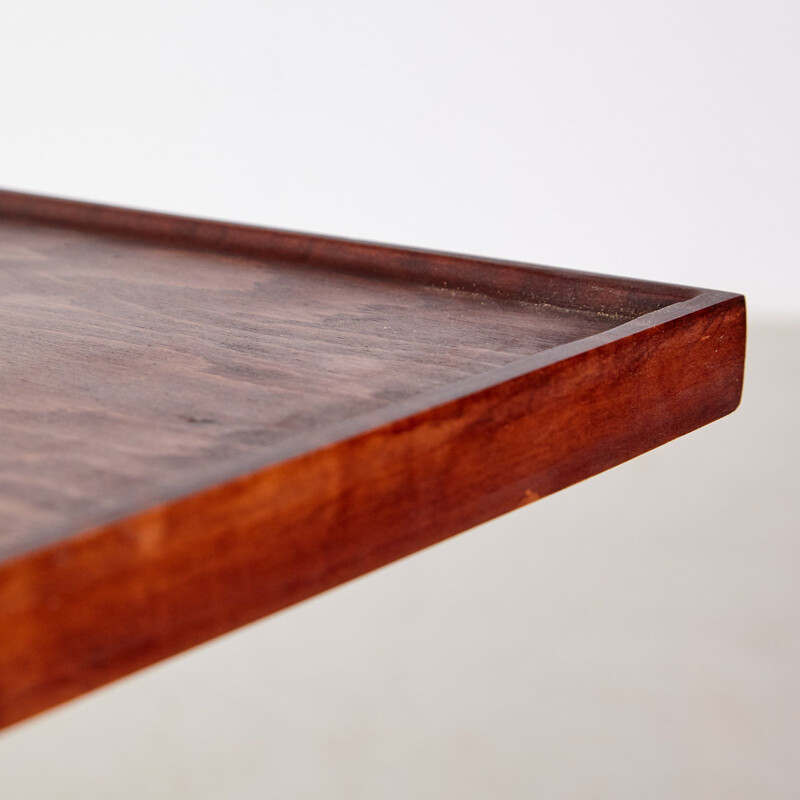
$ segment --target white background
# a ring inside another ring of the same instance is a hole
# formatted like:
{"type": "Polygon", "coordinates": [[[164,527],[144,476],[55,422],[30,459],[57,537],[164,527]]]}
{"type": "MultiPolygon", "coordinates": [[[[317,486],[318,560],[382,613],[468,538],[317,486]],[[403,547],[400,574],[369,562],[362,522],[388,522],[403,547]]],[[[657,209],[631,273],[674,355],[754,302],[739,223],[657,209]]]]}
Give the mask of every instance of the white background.
{"type": "Polygon", "coordinates": [[[797,474],[800,323],[800,3],[794,2],[275,2],[15,2],[0,0],[0,186],[16,189],[389,242],[495,256],[745,292],[752,322],[745,402],[734,416],[599,477],[1,735],[0,794],[3,798],[487,798],[794,798],[800,785],[800,622],[797,474]]]}
{"type": "Polygon", "coordinates": [[[9,187],[334,234],[497,256],[745,292],[755,313],[800,313],[800,279],[796,261],[800,246],[800,81],[797,74],[800,7],[796,2],[405,2],[401,3],[256,1],[2,2],[0,21],[0,180],[9,187]]]}

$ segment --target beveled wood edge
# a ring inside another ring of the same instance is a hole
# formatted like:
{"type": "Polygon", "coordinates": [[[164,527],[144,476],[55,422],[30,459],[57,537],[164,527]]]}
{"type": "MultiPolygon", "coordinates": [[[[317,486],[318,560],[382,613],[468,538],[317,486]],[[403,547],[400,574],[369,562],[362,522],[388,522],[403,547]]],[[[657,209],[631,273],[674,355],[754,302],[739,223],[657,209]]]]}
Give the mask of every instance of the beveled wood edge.
{"type": "Polygon", "coordinates": [[[733,411],[740,401],[744,362],[745,308],[742,296],[717,294],[686,313],[674,313],[627,336],[614,336],[598,347],[579,347],[571,354],[472,394],[466,407],[460,398],[358,436],[176,501],[177,508],[157,507],[0,566],[0,629],[13,652],[0,653],[0,728],[230,630],[273,612],[613,466],[733,411]],[[334,536],[340,550],[321,552],[314,543],[322,534],[293,519],[298,497],[286,504],[286,486],[316,498],[317,479],[359,454],[345,480],[370,496],[376,488],[395,489],[407,479],[392,472],[398,453],[413,452],[432,435],[458,444],[452,475],[434,473],[435,493],[421,500],[423,514],[416,514],[416,499],[406,497],[399,512],[383,503],[337,522],[346,505],[336,482],[321,485],[336,501],[329,510],[322,495],[318,528],[334,536]],[[531,450],[526,438],[542,424],[561,424],[561,392],[597,398],[615,419],[609,432],[569,421],[571,433],[586,438],[581,446],[559,435],[550,455],[531,450]],[[186,563],[187,552],[219,545],[226,541],[225,560],[186,563]],[[500,458],[510,458],[507,475],[480,467],[490,441],[500,458]],[[673,397],[663,396],[651,380],[667,368],[679,384],[673,397]],[[234,565],[262,579],[242,586],[234,565]],[[198,516],[221,503],[201,529],[193,528],[198,516]],[[26,658],[28,676],[1,668],[19,663],[26,658]],[[439,504],[438,491],[455,492],[449,503],[439,504]],[[483,419],[492,420],[493,431],[473,427],[483,419]],[[299,574],[286,575],[281,566],[286,560],[299,574]],[[303,554],[310,545],[315,556],[309,564],[303,554]],[[119,627],[120,614],[135,627],[119,627]],[[530,401],[535,406],[532,418],[524,411],[530,401]],[[645,395],[660,398],[655,408],[645,395]],[[251,493],[264,494],[255,505],[251,493]]]}

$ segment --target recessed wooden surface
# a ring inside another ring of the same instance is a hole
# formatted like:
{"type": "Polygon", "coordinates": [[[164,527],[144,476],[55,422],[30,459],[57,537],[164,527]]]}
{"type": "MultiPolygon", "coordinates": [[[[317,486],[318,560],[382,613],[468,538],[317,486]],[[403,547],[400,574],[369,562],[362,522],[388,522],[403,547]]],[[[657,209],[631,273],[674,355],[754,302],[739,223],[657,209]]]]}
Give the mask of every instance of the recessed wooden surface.
{"type": "Polygon", "coordinates": [[[63,534],[166,497],[169,489],[202,479],[215,469],[234,468],[242,456],[268,454],[276,445],[495,368],[549,348],[608,329],[626,319],[484,295],[326,270],[300,269],[277,260],[180,252],[167,247],[0,219],[0,317],[4,354],[0,412],[0,556],[45,543],[63,534]]]}
{"type": "Polygon", "coordinates": [[[744,353],[744,298],[730,294],[187,219],[0,192],[0,720],[2,726],[323,590],[618,463],[733,410],[740,396],[744,353]]]}

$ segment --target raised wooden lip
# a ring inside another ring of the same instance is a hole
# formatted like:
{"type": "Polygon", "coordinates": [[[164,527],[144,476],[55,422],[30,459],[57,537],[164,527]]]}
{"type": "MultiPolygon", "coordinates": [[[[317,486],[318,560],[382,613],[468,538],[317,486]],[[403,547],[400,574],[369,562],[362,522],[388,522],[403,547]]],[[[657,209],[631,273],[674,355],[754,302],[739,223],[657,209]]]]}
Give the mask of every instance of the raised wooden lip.
{"type": "Polygon", "coordinates": [[[705,289],[522,262],[409,247],[149,211],[0,189],[0,217],[97,232],[98,234],[156,241],[213,252],[267,257],[300,265],[360,273],[371,273],[383,277],[503,296],[614,315],[636,316],[704,294],[705,289]],[[601,301],[601,294],[622,301],[613,305],[601,301]],[[539,294],[535,299],[525,294],[534,287],[539,294]]]}
{"type": "Polygon", "coordinates": [[[122,502],[114,511],[71,524],[30,541],[0,549],[0,558],[5,564],[57,545],[65,539],[91,535],[104,527],[156,507],[167,506],[180,499],[388,427],[413,420],[419,414],[454,403],[594,349],[655,328],[717,304],[740,298],[739,294],[496,259],[434,251],[181,216],[0,189],[0,218],[78,229],[116,237],[151,240],[211,252],[260,256],[288,261],[299,266],[385,275],[388,256],[390,277],[479,292],[508,295],[496,285],[483,285],[459,273],[459,268],[478,269],[482,275],[496,271],[510,272],[518,291],[524,290],[520,277],[534,282],[544,276],[547,288],[556,293],[542,302],[598,312],[598,307],[576,301],[580,294],[568,290],[577,285],[592,285],[607,290],[632,290],[645,309],[603,332],[565,343],[447,385],[433,388],[375,410],[292,437],[252,455],[218,465],[194,468],[190,476],[167,481],[145,501],[122,502]],[[417,269],[432,261],[443,266],[433,279],[417,269]]]}

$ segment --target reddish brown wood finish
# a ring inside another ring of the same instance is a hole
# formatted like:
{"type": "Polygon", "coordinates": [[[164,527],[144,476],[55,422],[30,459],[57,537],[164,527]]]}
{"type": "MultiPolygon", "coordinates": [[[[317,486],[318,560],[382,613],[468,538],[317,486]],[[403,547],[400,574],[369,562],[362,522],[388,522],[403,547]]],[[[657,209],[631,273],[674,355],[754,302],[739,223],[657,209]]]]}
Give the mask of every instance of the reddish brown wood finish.
{"type": "Polygon", "coordinates": [[[745,310],[742,296],[561,270],[397,248],[0,192],[0,335],[4,336],[0,396],[0,728],[578,481],[731,412],[739,402],[744,362],[745,310]]]}

